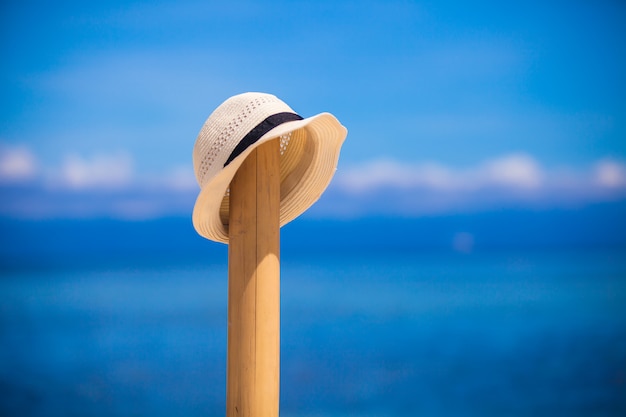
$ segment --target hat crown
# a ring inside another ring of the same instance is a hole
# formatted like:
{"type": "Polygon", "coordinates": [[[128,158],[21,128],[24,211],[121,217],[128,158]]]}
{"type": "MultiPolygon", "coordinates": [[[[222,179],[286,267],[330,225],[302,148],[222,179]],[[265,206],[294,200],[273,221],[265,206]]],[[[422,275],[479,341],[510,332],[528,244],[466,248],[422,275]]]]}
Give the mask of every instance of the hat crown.
{"type": "Polygon", "coordinates": [[[195,142],[193,153],[193,162],[196,179],[201,188],[223,169],[228,158],[242,138],[256,126],[268,117],[281,112],[294,112],[289,106],[277,97],[270,94],[249,92],[230,97],[214,110],[205,122],[195,142]]]}

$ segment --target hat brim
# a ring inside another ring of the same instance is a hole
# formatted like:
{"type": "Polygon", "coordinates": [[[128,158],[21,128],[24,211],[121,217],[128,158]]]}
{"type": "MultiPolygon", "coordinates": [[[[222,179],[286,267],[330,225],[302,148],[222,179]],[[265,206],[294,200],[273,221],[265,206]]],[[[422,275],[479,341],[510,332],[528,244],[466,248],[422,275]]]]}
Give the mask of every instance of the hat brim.
{"type": "Polygon", "coordinates": [[[269,131],[234,159],[202,188],[195,202],[192,219],[194,227],[201,236],[219,242],[228,243],[228,231],[220,218],[220,208],[224,197],[236,172],[250,153],[259,146],[269,141],[303,128],[307,131],[307,140],[312,141],[313,147],[310,163],[295,186],[285,195],[281,195],[280,210],[280,227],[296,218],[318,200],[329,184],[336,170],[340,151],[347,134],[347,130],[331,113],[322,113],[305,119],[285,123],[278,126],[269,131]]]}

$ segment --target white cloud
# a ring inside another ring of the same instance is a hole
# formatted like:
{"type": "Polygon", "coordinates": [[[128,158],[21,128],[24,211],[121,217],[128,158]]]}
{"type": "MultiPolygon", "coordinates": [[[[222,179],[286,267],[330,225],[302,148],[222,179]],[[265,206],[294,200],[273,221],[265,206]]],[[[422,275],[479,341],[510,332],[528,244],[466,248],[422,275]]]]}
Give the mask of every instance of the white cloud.
{"type": "Polygon", "coordinates": [[[30,150],[24,146],[11,147],[7,146],[0,146],[0,182],[18,182],[32,179],[37,175],[38,168],[36,159],[30,150]]]}
{"type": "Polygon", "coordinates": [[[598,185],[609,188],[621,188],[626,187],[626,166],[613,160],[606,159],[597,163],[595,167],[595,179],[598,185]]]}
{"type": "MultiPolygon", "coordinates": [[[[587,167],[560,167],[556,170],[544,167],[528,154],[513,154],[491,159],[469,167],[459,168],[431,162],[406,163],[387,159],[374,160],[350,167],[341,166],[331,185],[311,214],[324,217],[375,215],[415,215],[453,213],[502,208],[576,207],[594,202],[613,201],[626,198],[626,163],[605,158],[587,167]]],[[[99,216],[103,215],[134,219],[173,215],[190,215],[199,189],[190,164],[159,169],[160,173],[135,173],[133,157],[127,152],[99,153],[88,156],[73,154],[66,157],[61,165],[55,168],[38,166],[34,155],[25,147],[2,147],[0,152],[0,191],[6,193],[0,201],[0,214],[14,216],[99,216]]],[[[471,238],[459,234],[457,245],[460,251],[471,251],[471,238]]]]}
{"type": "Polygon", "coordinates": [[[193,171],[190,164],[189,166],[182,166],[172,169],[165,177],[162,181],[163,185],[173,190],[182,191],[193,191],[191,190],[199,191],[199,187],[193,171]]]}
{"type": "Polygon", "coordinates": [[[453,172],[443,166],[434,163],[430,163],[414,165],[402,163],[391,160],[376,160],[340,171],[337,181],[344,190],[358,193],[380,188],[401,188],[424,187],[447,189],[455,187],[457,181],[453,172]]]}
{"type": "Polygon", "coordinates": [[[587,167],[568,167],[548,168],[543,166],[532,156],[520,153],[494,158],[464,169],[432,163],[407,163],[390,160],[376,160],[345,168],[340,167],[325,197],[314,207],[315,215],[345,217],[377,214],[409,216],[498,209],[509,207],[514,208],[579,207],[586,204],[613,201],[626,198],[626,164],[615,160],[602,160],[587,167]]]}
{"type": "Polygon", "coordinates": [[[73,189],[102,188],[108,189],[124,187],[130,185],[133,179],[133,161],[130,155],[124,152],[114,154],[99,154],[95,155],[90,158],[85,158],[76,154],[72,154],[67,156],[61,168],[59,178],[61,186],[65,186],[73,189]]]}
{"type": "Polygon", "coordinates": [[[471,184],[478,188],[490,184],[514,188],[531,189],[541,187],[544,175],[542,169],[536,161],[528,155],[522,154],[515,154],[491,160],[478,169],[479,173],[476,184],[471,184]]]}
{"type": "Polygon", "coordinates": [[[489,187],[498,187],[514,189],[532,189],[540,187],[544,180],[543,170],[533,158],[524,154],[513,154],[491,160],[477,166],[462,170],[451,168],[435,163],[424,163],[412,164],[402,163],[390,160],[377,160],[349,168],[339,173],[337,181],[339,186],[349,192],[360,193],[382,188],[422,188],[445,191],[461,191],[474,190],[489,187]]]}

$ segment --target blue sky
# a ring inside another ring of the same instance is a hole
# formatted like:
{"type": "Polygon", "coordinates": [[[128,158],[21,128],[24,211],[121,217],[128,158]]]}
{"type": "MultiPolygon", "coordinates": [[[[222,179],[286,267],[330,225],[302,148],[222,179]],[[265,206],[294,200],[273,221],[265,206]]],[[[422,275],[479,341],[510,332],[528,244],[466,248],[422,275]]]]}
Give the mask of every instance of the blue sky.
{"type": "Polygon", "coordinates": [[[196,136],[206,117],[227,97],[247,90],[275,93],[304,117],[329,110],[350,130],[335,179],[312,216],[410,215],[506,207],[578,206],[595,202],[621,200],[626,197],[626,7],[622,1],[571,2],[533,1],[515,5],[504,2],[416,1],[255,1],[253,2],[167,1],[59,2],[8,1],[2,3],[0,84],[2,92],[0,123],[0,215],[12,217],[112,217],[139,218],[189,214],[198,189],[192,173],[191,153],[196,136]]]}

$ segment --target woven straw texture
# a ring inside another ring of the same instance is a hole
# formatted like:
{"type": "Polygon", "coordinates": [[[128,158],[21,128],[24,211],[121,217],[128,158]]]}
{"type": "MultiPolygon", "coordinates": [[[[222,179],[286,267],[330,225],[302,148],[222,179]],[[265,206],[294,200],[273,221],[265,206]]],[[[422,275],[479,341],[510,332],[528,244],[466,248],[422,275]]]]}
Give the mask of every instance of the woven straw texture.
{"type": "Polygon", "coordinates": [[[243,137],[262,121],[273,114],[284,112],[294,112],[289,106],[273,95],[261,93],[244,93],[227,100],[212,113],[204,124],[196,140],[193,155],[194,171],[201,190],[194,207],[193,218],[194,227],[200,235],[218,242],[228,243],[228,220],[229,200],[228,187],[238,168],[249,154],[258,146],[270,140],[281,140],[280,172],[281,180],[280,222],[281,226],[296,218],[317,201],[332,179],[337,166],[340,150],[348,131],[330,113],[323,113],[306,119],[284,123],[271,130],[224,167],[226,160],[243,137]]]}

